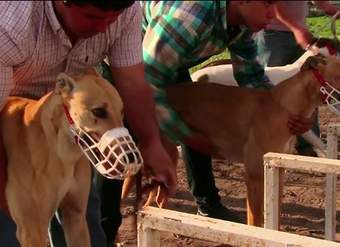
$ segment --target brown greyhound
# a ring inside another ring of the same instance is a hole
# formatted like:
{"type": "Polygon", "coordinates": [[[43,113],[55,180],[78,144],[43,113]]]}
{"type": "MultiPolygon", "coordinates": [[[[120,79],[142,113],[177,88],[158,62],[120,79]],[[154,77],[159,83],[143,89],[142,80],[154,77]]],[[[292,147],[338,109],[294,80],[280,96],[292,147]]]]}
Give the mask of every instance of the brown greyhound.
{"type": "MultiPolygon", "coordinates": [[[[288,117],[292,114],[310,118],[316,107],[322,104],[322,97],[320,93],[321,84],[314,74],[315,70],[336,89],[340,90],[340,60],[333,56],[325,57],[321,55],[309,57],[298,73],[269,90],[259,90],[235,87],[209,83],[185,83],[167,87],[167,97],[170,104],[179,114],[193,131],[209,138],[213,145],[212,156],[245,163],[245,178],[247,189],[247,224],[261,226],[263,222],[264,175],[263,170],[263,155],[268,152],[292,153],[296,138],[290,132],[287,126],[288,117]]],[[[164,201],[164,195],[158,190],[158,201],[164,201]]],[[[128,189],[124,188],[125,195],[128,189]]]]}
{"type": "MultiPolygon", "coordinates": [[[[90,247],[90,241],[87,223],[85,216],[90,185],[90,167],[89,162],[75,141],[76,136],[72,136],[69,123],[72,118],[75,131],[82,130],[76,141],[83,146],[90,145],[90,139],[98,140],[109,130],[123,127],[122,113],[123,105],[120,97],[115,89],[106,81],[100,77],[93,68],[74,78],[64,74],[59,75],[54,92],[49,93],[37,101],[19,97],[10,97],[1,113],[0,122],[1,133],[8,160],[8,179],[5,192],[9,211],[17,226],[17,237],[22,247],[47,247],[47,234],[49,223],[56,210],[60,208],[62,215],[62,224],[65,232],[67,247],[90,247]]],[[[89,154],[89,158],[94,158],[99,151],[98,149],[93,149],[93,153],[89,154]]],[[[122,146],[121,153],[125,151],[122,146]]],[[[110,163],[105,162],[105,167],[110,163]]]]}

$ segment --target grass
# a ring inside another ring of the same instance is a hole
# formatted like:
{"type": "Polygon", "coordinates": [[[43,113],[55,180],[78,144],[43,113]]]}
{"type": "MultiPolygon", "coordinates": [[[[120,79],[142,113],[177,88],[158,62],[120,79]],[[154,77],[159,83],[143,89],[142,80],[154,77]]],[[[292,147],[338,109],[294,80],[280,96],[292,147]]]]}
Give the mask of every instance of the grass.
{"type": "MultiPolygon", "coordinates": [[[[322,16],[318,17],[313,17],[307,18],[307,24],[309,28],[309,29],[313,34],[316,37],[323,37],[332,38],[332,36],[330,28],[330,17],[326,16],[322,16]]],[[[229,51],[225,51],[221,53],[213,56],[209,58],[209,59],[198,65],[193,67],[190,69],[190,73],[192,73],[204,66],[206,64],[210,62],[223,59],[230,58],[229,51]]],[[[338,24],[336,28],[336,32],[338,37],[339,37],[340,31],[340,25],[338,24]]]]}
{"type": "MultiPolygon", "coordinates": [[[[313,17],[307,18],[307,24],[309,28],[309,29],[313,34],[316,37],[324,37],[331,38],[333,37],[331,33],[330,26],[330,17],[326,16],[322,16],[320,17],[313,17]]],[[[338,24],[336,28],[337,36],[339,36],[340,30],[340,25],[338,24]]]]}

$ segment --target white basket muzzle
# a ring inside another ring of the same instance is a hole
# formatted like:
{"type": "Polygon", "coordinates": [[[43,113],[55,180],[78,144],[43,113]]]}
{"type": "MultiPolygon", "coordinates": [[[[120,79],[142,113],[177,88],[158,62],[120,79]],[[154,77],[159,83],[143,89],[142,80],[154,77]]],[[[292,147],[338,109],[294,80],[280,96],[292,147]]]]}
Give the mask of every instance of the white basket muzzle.
{"type": "Polygon", "coordinates": [[[340,91],[335,88],[327,82],[325,82],[325,85],[320,87],[320,91],[323,96],[323,99],[324,101],[332,112],[338,116],[340,116],[340,100],[339,102],[340,96],[340,91]]]}
{"type": "Polygon", "coordinates": [[[325,79],[320,73],[317,69],[313,69],[312,71],[315,77],[320,84],[320,91],[321,97],[324,103],[326,103],[328,107],[332,112],[338,116],[340,116],[340,100],[339,102],[340,96],[340,91],[338,90],[325,80],[325,79]]]}
{"type": "Polygon", "coordinates": [[[94,140],[90,135],[80,128],[76,128],[71,125],[70,127],[78,145],[89,160],[99,173],[110,179],[123,179],[129,176],[135,175],[139,171],[143,164],[143,160],[140,152],[128,131],[126,128],[117,128],[109,130],[103,134],[99,141],[94,140]]]}

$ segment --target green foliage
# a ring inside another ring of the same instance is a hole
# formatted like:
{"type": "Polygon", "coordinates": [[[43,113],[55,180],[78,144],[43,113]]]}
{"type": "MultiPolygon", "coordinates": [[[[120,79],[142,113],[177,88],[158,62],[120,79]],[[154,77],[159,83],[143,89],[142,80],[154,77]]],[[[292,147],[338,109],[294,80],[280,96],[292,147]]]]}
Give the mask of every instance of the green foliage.
{"type": "MultiPolygon", "coordinates": [[[[332,36],[330,26],[330,22],[331,18],[327,16],[322,16],[318,17],[311,17],[307,18],[307,22],[309,29],[313,34],[316,37],[325,37],[332,38],[332,36]]],[[[337,35],[339,38],[340,30],[340,25],[338,24],[337,23],[336,30],[337,35]]],[[[339,23],[339,21],[336,22],[339,23]]]]}

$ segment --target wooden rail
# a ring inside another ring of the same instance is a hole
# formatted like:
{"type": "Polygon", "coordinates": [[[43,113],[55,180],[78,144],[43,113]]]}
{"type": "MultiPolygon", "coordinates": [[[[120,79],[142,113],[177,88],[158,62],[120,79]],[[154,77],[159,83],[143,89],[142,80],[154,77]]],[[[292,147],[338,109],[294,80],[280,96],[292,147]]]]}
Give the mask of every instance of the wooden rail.
{"type": "Polygon", "coordinates": [[[219,243],[228,244],[234,246],[253,246],[260,247],[262,246],[271,247],[340,247],[340,243],[308,237],[298,235],[290,233],[267,229],[236,223],[185,213],[169,210],[151,207],[147,207],[138,213],[137,219],[138,223],[138,247],[158,247],[162,246],[160,240],[160,231],[164,231],[199,239],[219,243]]]}
{"type": "MultiPolygon", "coordinates": [[[[329,240],[335,240],[336,226],[336,200],[335,196],[336,192],[336,182],[337,174],[340,174],[340,161],[335,159],[325,158],[319,158],[277,153],[268,153],[264,155],[265,175],[265,196],[264,200],[265,206],[265,228],[279,230],[279,170],[283,168],[288,169],[300,170],[304,171],[326,173],[326,196],[325,219],[325,237],[329,240]]],[[[337,145],[338,127],[331,126],[328,132],[327,156],[337,158],[337,145]]]]}

